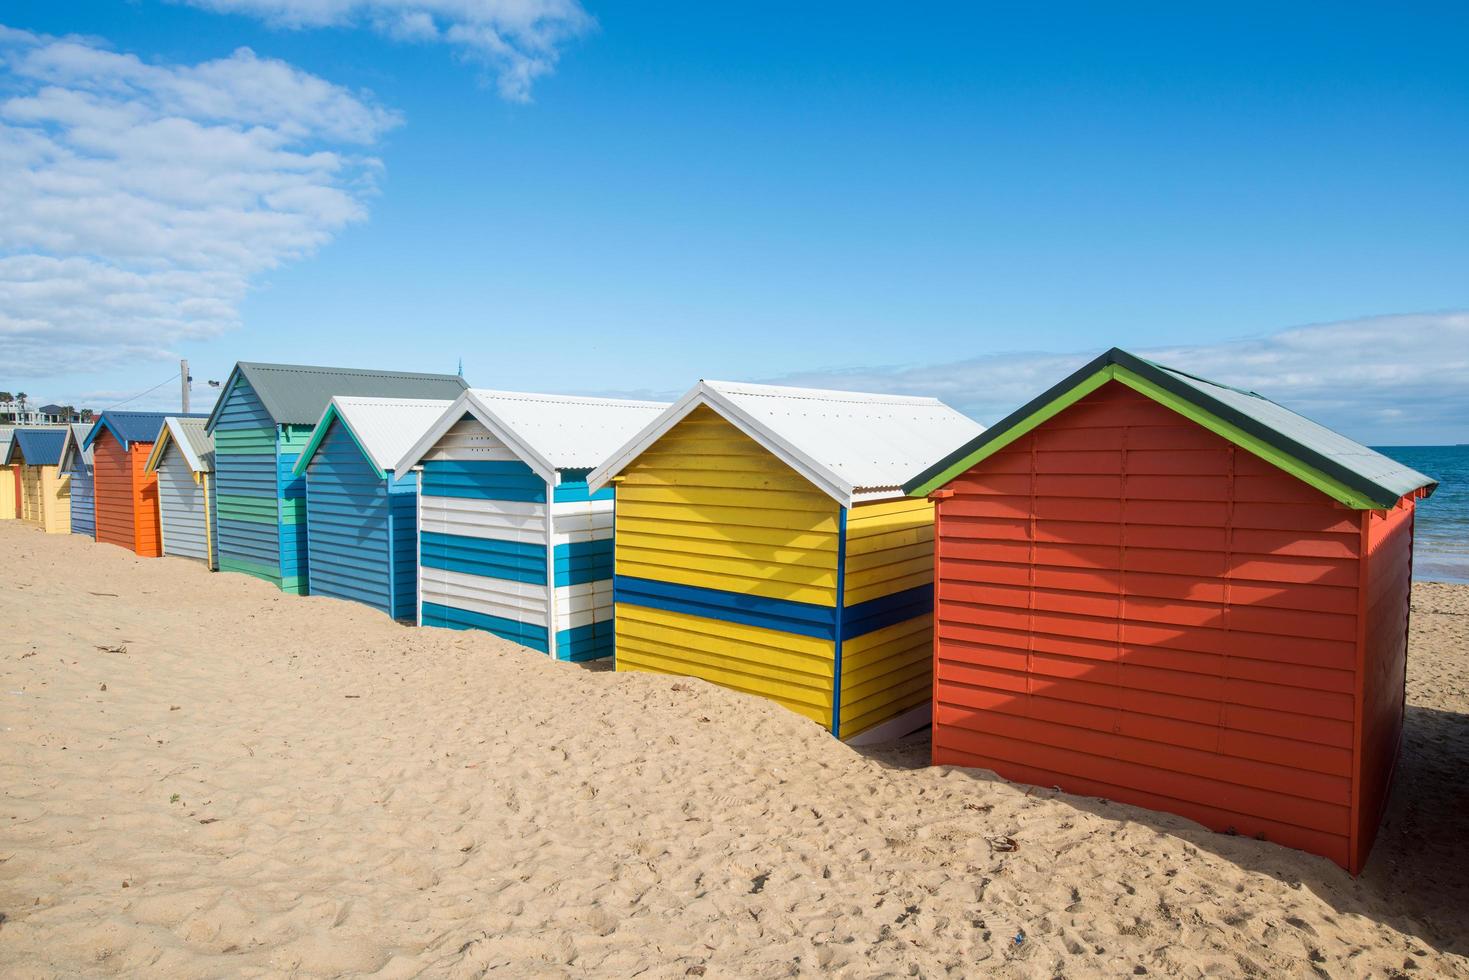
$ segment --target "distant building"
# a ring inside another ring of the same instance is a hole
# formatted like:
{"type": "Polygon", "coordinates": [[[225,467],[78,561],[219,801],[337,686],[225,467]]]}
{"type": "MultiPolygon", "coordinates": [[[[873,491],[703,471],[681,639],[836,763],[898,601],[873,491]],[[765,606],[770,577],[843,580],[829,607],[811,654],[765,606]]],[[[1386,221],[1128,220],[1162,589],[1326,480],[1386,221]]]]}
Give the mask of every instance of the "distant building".
{"type": "Polygon", "coordinates": [[[20,402],[12,400],[8,402],[0,401],[0,424],[28,426],[77,423],[90,420],[93,414],[90,409],[79,410],[68,406],[49,404],[38,407],[27,405],[23,407],[20,402]]]}

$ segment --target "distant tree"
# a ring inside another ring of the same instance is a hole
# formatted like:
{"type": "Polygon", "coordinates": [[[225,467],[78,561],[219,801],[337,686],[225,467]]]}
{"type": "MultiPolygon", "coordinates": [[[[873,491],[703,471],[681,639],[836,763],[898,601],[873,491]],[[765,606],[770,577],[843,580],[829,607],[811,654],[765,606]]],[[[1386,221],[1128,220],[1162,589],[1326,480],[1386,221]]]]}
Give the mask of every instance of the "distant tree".
{"type": "Polygon", "coordinates": [[[14,402],[14,396],[9,392],[0,392],[0,404],[8,405],[14,402]]]}
{"type": "Polygon", "coordinates": [[[76,416],[76,411],[74,407],[70,405],[61,405],[58,413],[60,417],[59,421],[66,423],[72,422],[76,416]]]}
{"type": "Polygon", "coordinates": [[[80,417],[83,422],[89,421],[93,418],[94,414],[93,410],[89,408],[85,408],[80,411],[80,417]]]}
{"type": "Polygon", "coordinates": [[[24,413],[28,397],[27,393],[23,392],[18,392],[15,397],[16,402],[20,411],[24,413]]]}

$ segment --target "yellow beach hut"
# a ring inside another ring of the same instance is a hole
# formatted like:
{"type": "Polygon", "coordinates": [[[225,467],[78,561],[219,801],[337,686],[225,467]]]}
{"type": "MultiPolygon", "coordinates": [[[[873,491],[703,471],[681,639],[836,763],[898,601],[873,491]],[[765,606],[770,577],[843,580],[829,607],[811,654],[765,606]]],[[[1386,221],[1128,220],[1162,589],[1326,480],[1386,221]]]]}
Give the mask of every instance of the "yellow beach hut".
{"type": "Polygon", "coordinates": [[[59,465],[67,431],[64,427],[41,429],[15,429],[3,460],[4,464],[13,469],[18,516],[21,522],[35,526],[49,533],[70,533],[70,484],[63,477],[59,465]]]}
{"type": "Polygon", "coordinates": [[[903,483],[981,432],[983,427],[935,399],[702,381],[588,476],[590,489],[615,486],[614,584],[616,668],[693,676],[777,701],[846,740],[874,741],[904,734],[927,723],[931,709],[933,505],[903,497],[903,483]]]}

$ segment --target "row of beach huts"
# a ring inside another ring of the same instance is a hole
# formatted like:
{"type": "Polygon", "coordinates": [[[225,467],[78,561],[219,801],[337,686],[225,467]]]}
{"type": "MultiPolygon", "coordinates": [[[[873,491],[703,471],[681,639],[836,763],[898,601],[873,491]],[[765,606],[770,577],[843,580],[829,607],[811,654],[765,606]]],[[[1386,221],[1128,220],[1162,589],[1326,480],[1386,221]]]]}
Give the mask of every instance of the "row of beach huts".
{"type": "Polygon", "coordinates": [[[773,700],[853,743],[896,737],[932,724],[933,763],[988,768],[1007,778],[1182,814],[1213,828],[1305,848],[1359,872],[1376,834],[1401,741],[1414,506],[1436,483],[1271,401],[1112,349],[987,430],[935,399],[702,381],[674,404],[473,389],[459,376],[239,362],[209,416],[107,410],[93,424],[12,432],[1,457],[0,515],[155,556],[174,555],[269,581],[284,591],[358,601],[416,625],[486,630],[563,662],[615,657],[615,668],[688,675],[773,700]]]}

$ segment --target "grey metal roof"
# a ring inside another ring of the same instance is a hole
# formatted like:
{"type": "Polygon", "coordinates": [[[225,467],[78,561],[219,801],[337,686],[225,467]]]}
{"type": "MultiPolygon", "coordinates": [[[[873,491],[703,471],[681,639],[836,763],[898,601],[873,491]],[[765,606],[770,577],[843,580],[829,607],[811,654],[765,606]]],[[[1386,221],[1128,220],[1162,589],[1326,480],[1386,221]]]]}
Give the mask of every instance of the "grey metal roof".
{"type": "MultiPolygon", "coordinates": [[[[237,372],[245,377],[276,424],[316,425],[334,395],[348,396],[452,400],[468,387],[461,375],[437,374],[250,362],[238,362],[223,390],[227,393],[237,372]]],[[[211,431],[223,400],[222,396],[208,419],[211,431]]]]}
{"type": "Polygon", "coordinates": [[[1173,378],[1179,383],[1269,430],[1279,439],[1287,441],[1349,472],[1371,487],[1384,489],[1387,495],[1376,498],[1383,501],[1390,495],[1394,501],[1423,487],[1437,487],[1434,479],[1276,403],[1262,395],[1222,385],[1161,364],[1144,362],[1173,378]]]}
{"type": "Polygon", "coordinates": [[[1404,496],[1422,490],[1432,493],[1437,481],[1258,394],[1224,385],[1143,359],[1118,348],[1112,348],[909,481],[905,489],[911,494],[928,493],[992,451],[992,444],[1003,445],[1013,430],[1025,431],[1037,423],[1042,408],[1102,372],[1123,368],[1168,393],[1235,427],[1247,436],[1345,486],[1359,507],[1391,507],[1404,496]]]}

